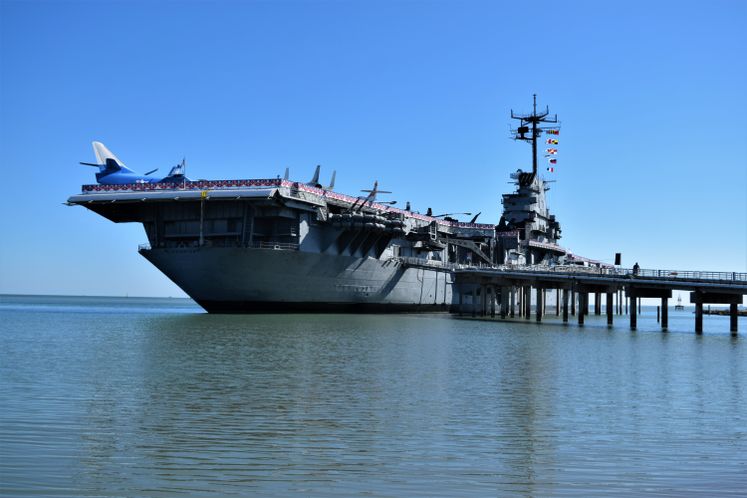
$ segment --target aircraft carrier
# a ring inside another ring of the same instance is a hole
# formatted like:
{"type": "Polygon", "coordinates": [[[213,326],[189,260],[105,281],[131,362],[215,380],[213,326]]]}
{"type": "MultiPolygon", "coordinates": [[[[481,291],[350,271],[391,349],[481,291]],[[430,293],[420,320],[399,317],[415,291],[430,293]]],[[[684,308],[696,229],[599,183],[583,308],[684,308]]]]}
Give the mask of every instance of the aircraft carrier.
{"type": "Polygon", "coordinates": [[[82,163],[99,167],[98,184],[82,185],[82,193],[69,197],[68,205],[81,205],[115,223],[142,223],[149,243],[139,246],[139,253],[210,313],[318,311],[448,311],[453,305],[453,270],[458,267],[563,263],[574,257],[556,243],[560,236],[560,225],[546,207],[547,185],[537,172],[537,144],[548,115],[535,110],[526,116],[512,116],[521,121],[514,138],[529,142],[533,148],[533,171],[511,173],[517,191],[503,196],[503,214],[498,224],[467,223],[442,215],[423,214],[377,200],[378,183],[363,196],[346,195],[319,184],[319,167],[310,182],[290,181],[286,170],[285,178],[193,181],[184,176],[184,165],[176,166],[165,178],[135,175],[100,142],[93,142],[98,163],[82,163]]]}

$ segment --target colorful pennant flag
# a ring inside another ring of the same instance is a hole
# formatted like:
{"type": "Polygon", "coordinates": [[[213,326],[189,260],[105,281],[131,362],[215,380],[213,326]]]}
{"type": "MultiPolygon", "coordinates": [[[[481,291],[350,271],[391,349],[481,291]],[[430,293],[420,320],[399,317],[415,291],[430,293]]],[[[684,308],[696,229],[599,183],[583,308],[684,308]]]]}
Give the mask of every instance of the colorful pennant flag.
{"type": "Polygon", "coordinates": [[[546,149],[546,151],[548,154],[553,155],[557,154],[557,149],[553,148],[550,148],[546,149]]]}
{"type": "Polygon", "coordinates": [[[546,143],[549,145],[556,145],[560,142],[556,139],[547,139],[546,143]]]}
{"type": "Polygon", "coordinates": [[[554,173],[555,169],[554,167],[549,167],[548,166],[547,171],[552,173],[553,171],[554,173]]]}
{"type": "Polygon", "coordinates": [[[559,135],[559,129],[549,129],[547,130],[544,131],[549,135],[559,135]]]}
{"type": "Polygon", "coordinates": [[[549,163],[555,165],[557,163],[557,159],[553,158],[551,159],[549,159],[549,163]]]}

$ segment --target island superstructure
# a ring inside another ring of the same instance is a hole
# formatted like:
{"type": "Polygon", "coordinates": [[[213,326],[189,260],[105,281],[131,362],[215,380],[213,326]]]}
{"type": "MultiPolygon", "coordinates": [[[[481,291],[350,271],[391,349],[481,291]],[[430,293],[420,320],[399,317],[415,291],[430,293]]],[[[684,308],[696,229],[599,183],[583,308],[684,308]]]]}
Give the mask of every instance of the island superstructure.
{"type": "MultiPolygon", "coordinates": [[[[498,249],[496,262],[501,264],[530,265],[540,264],[549,265],[558,263],[560,259],[566,256],[567,251],[556,244],[561,237],[560,224],[548,210],[546,194],[550,187],[538,173],[538,142],[544,131],[553,136],[559,132],[557,116],[550,116],[549,109],[538,113],[535,94],[532,113],[518,116],[511,111],[511,118],[520,121],[519,126],[512,130],[514,140],[527,142],[532,148],[532,170],[526,172],[520,169],[510,175],[516,186],[516,192],[502,195],[503,213],[496,228],[497,243],[498,249]]],[[[557,144],[557,139],[547,139],[548,145],[557,144]]],[[[545,150],[553,155],[558,151],[553,147],[545,150]]],[[[553,165],[556,159],[551,159],[553,165]]],[[[554,171],[554,167],[547,170],[554,171]]]]}
{"type": "MultiPolygon", "coordinates": [[[[183,176],[183,167],[162,180],[127,183],[84,185],[80,194],[69,197],[68,204],[83,206],[115,223],[135,222],[143,225],[149,243],[141,245],[138,252],[209,312],[324,311],[368,311],[447,310],[454,305],[453,270],[460,267],[557,263],[570,255],[556,243],[560,233],[559,224],[546,208],[545,185],[536,172],[536,161],[533,173],[516,172],[511,176],[517,181],[517,192],[503,196],[503,214],[498,224],[460,222],[451,218],[419,213],[377,201],[378,183],[363,196],[349,196],[318,184],[318,170],[311,182],[292,181],[287,178],[192,181],[183,176]]],[[[106,148],[100,145],[96,154],[109,168],[117,166],[99,155],[106,148]]],[[[534,130],[535,142],[541,131],[534,130]]]]}

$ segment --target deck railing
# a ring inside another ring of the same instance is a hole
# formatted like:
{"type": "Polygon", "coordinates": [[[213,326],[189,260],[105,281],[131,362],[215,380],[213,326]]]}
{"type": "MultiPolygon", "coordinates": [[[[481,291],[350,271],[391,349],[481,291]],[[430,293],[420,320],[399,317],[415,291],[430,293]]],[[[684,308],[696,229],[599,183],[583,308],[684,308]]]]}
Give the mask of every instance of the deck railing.
{"type": "Polygon", "coordinates": [[[485,269],[494,269],[495,267],[479,262],[475,264],[453,263],[436,260],[427,260],[423,258],[411,257],[400,257],[392,257],[391,260],[402,263],[409,266],[442,269],[447,269],[453,271],[464,269],[474,269],[478,270],[485,269]]]}
{"type": "Polygon", "coordinates": [[[105,185],[99,184],[83,185],[82,189],[83,193],[129,191],[138,191],[186,190],[229,189],[253,187],[281,187],[286,180],[276,179],[242,179],[240,180],[204,180],[192,181],[153,183],[138,183],[115,185],[105,185]]]}
{"type": "Polygon", "coordinates": [[[294,243],[281,242],[267,241],[259,241],[254,243],[252,247],[257,248],[265,249],[284,250],[298,250],[300,244],[294,243]]]}
{"type": "MultiPolygon", "coordinates": [[[[226,243],[225,241],[216,241],[206,240],[204,246],[211,247],[247,247],[264,249],[285,250],[299,250],[299,244],[295,243],[270,241],[256,241],[250,244],[246,244],[243,246],[237,242],[226,243]]],[[[198,247],[198,242],[195,240],[187,244],[163,246],[167,249],[178,249],[191,248],[193,249],[198,247]]],[[[150,243],[138,244],[138,250],[139,252],[151,250],[152,247],[150,243]]]]}

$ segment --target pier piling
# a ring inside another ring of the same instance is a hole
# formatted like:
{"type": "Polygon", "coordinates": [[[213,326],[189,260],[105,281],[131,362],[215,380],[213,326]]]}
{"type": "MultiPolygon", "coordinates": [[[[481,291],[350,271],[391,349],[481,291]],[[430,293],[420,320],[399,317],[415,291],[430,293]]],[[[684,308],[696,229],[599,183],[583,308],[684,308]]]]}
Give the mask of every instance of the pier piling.
{"type": "Polygon", "coordinates": [[[708,291],[690,292],[690,302],[695,304],[695,332],[700,335],[703,331],[703,304],[729,304],[730,326],[730,331],[733,337],[737,334],[737,326],[738,306],[743,300],[742,294],[708,291]]]}
{"type": "Polygon", "coordinates": [[[574,316],[576,315],[576,294],[574,290],[571,290],[570,303],[571,301],[571,315],[574,316]]]}
{"type": "Polygon", "coordinates": [[[536,322],[542,322],[543,309],[544,293],[544,289],[536,288],[536,322]]]}
{"type": "Polygon", "coordinates": [[[510,313],[509,313],[511,318],[514,318],[515,314],[516,296],[516,289],[513,285],[510,289],[510,313]]]}
{"type": "Polygon", "coordinates": [[[738,307],[737,303],[730,303],[730,331],[732,336],[737,336],[738,326],[738,307]]]}
{"type": "Polygon", "coordinates": [[[507,287],[501,287],[500,292],[501,292],[500,315],[500,319],[505,319],[507,315],[509,303],[509,294],[511,291],[511,289],[507,287]]]}
{"type": "Polygon", "coordinates": [[[579,294],[580,312],[581,313],[588,316],[589,314],[589,294],[588,292],[584,292],[579,294]]]}
{"type": "Polygon", "coordinates": [[[514,291],[515,293],[515,316],[521,318],[523,315],[523,286],[517,286],[514,291]]]}
{"type": "Polygon", "coordinates": [[[481,309],[480,313],[483,317],[487,315],[488,297],[488,288],[486,285],[482,285],[480,289],[480,297],[481,309]]]}
{"type": "Polygon", "coordinates": [[[531,317],[531,286],[525,286],[524,289],[523,303],[524,305],[524,318],[528,321],[531,317]]]}
{"type": "Polygon", "coordinates": [[[491,318],[494,318],[496,313],[496,299],[495,286],[491,286],[490,289],[490,314],[491,318]]]}

